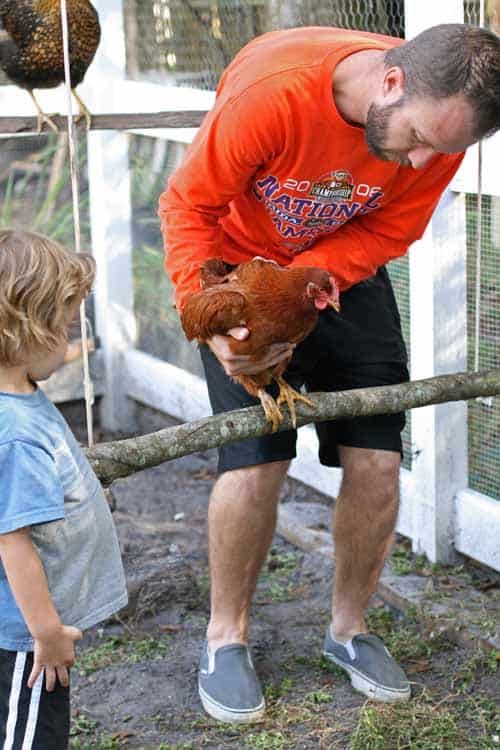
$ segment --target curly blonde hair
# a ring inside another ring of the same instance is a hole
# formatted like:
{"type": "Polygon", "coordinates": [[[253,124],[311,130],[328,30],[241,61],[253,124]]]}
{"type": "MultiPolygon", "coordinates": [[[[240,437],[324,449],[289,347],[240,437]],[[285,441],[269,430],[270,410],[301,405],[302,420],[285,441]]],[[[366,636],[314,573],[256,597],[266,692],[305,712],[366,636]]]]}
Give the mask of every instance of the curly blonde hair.
{"type": "Polygon", "coordinates": [[[44,236],[33,232],[0,229],[0,365],[7,367],[18,365],[22,361],[23,353],[37,347],[53,350],[65,339],[68,323],[68,314],[72,306],[89,292],[95,276],[95,262],[92,256],[83,253],[77,254],[44,236]]]}

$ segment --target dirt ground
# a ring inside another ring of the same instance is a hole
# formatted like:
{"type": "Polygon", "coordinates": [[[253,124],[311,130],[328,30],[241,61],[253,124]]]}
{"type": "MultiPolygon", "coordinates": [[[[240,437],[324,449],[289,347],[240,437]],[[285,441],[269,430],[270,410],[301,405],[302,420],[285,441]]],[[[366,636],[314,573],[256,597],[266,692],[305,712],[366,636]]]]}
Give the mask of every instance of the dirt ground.
{"type": "MultiPolygon", "coordinates": [[[[203,713],[197,692],[197,663],[208,617],[208,595],[206,514],[209,494],[215,475],[215,452],[192,455],[113,483],[116,508],[114,515],[133,598],[129,612],[85,634],[72,676],[72,750],[196,750],[203,748],[214,750],[483,750],[500,747],[500,727],[498,723],[498,653],[457,647],[422,629],[414,613],[391,612],[375,597],[369,618],[371,629],[382,635],[413,681],[413,701],[398,707],[375,705],[353,691],[346,675],[320,658],[324,630],[328,620],[332,563],[316,553],[304,553],[276,535],[255,596],[252,614],[251,640],[255,662],[265,690],[268,708],[266,719],[261,723],[239,727],[218,724],[203,713]]],[[[326,498],[293,480],[287,480],[281,501],[328,502],[326,498]]],[[[146,409],[142,416],[141,433],[168,425],[168,421],[146,409]]]]}

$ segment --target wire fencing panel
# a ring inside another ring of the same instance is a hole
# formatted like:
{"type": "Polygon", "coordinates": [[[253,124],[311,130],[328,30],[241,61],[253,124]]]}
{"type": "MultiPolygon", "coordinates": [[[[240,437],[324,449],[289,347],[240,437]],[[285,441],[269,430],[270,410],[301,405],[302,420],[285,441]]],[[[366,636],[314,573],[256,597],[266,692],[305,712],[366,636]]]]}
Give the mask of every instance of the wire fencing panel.
{"type": "MultiPolygon", "coordinates": [[[[479,369],[500,367],[500,197],[470,194],[466,196],[467,218],[467,313],[468,335],[468,369],[473,370],[477,362],[479,369]]],[[[473,400],[468,403],[469,479],[470,487],[500,501],[500,398],[473,400]]],[[[479,0],[464,0],[464,21],[473,25],[482,24],[500,34],[500,2],[496,0],[485,0],[482,19],[479,0]]]]}
{"type": "MultiPolygon", "coordinates": [[[[479,369],[500,367],[500,198],[483,195],[479,203],[476,195],[467,195],[467,311],[468,333],[468,368],[473,371],[475,364],[475,355],[477,346],[479,369]],[[478,284],[478,251],[480,255],[479,269],[480,279],[478,284]],[[477,308],[479,312],[479,324],[477,328],[476,315],[477,308]],[[479,305],[475,307],[479,291],[479,305]],[[478,245],[478,232],[482,241],[478,245]]],[[[500,398],[493,398],[469,401],[468,408],[469,456],[469,487],[500,500],[500,398]]]]}
{"type": "Polygon", "coordinates": [[[181,85],[190,85],[208,89],[215,89],[221,73],[241,47],[256,36],[275,29],[296,26],[327,25],[371,31],[404,37],[404,0],[331,0],[327,3],[316,0],[221,0],[217,2],[202,0],[125,0],[126,25],[128,41],[127,64],[129,76],[168,79],[181,85]]]}

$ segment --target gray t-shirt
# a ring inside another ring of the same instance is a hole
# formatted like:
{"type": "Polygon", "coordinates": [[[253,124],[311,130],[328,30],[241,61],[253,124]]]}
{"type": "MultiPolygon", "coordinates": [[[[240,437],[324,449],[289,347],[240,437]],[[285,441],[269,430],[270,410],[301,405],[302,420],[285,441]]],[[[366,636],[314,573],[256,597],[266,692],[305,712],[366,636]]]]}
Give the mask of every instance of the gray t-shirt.
{"type": "MultiPolygon", "coordinates": [[[[102,488],[89,463],[62,416],[41,390],[37,389],[33,394],[21,395],[0,392],[0,535],[25,527],[30,527],[30,535],[44,566],[52,599],[63,624],[85,629],[109,617],[127,604],[126,586],[116,532],[102,488]]],[[[7,650],[28,651],[33,649],[33,641],[15,601],[0,561],[0,648],[7,650]]]]}

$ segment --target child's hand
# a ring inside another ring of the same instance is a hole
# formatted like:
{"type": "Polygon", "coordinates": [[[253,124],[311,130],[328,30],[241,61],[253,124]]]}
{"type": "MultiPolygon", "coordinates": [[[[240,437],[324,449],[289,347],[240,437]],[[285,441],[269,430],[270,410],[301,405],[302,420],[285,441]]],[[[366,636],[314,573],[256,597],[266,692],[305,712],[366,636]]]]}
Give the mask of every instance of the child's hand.
{"type": "Polygon", "coordinates": [[[74,627],[61,625],[59,630],[49,637],[35,639],[34,656],[34,664],[28,680],[28,687],[32,688],[40,673],[45,669],[46,688],[49,693],[54,690],[57,678],[64,687],[69,686],[69,677],[67,667],[73,666],[75,659],[74,642],[83,638],[80,630],[74,627]]]}

